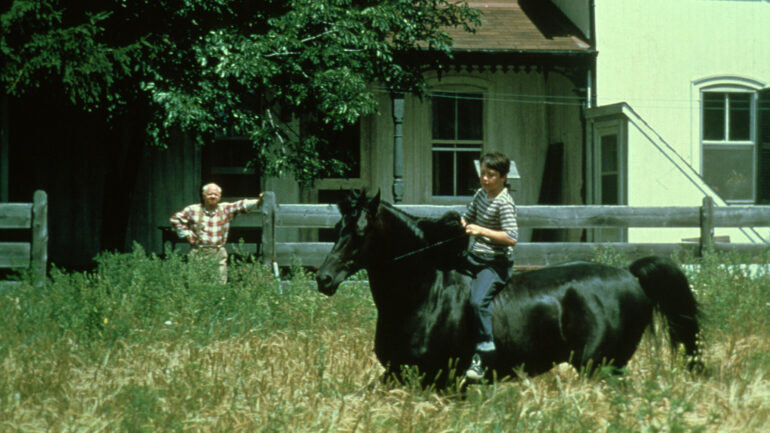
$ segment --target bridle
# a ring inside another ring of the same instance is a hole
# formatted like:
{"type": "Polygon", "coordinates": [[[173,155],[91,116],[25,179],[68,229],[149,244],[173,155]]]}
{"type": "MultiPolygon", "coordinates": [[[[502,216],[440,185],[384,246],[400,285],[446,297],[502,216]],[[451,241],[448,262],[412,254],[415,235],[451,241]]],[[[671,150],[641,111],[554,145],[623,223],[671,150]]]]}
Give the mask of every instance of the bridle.
{"type": "Polygon", "coordinates": [[[455,241],[462,238],[467,236],[467,234],[463,234],[451,238],[436,242],[427,246],[414,250],[398,256],[392,259],[393,262],[395,262],[411,256],[416,255],[431,249],[450,242],[455,241]]]}

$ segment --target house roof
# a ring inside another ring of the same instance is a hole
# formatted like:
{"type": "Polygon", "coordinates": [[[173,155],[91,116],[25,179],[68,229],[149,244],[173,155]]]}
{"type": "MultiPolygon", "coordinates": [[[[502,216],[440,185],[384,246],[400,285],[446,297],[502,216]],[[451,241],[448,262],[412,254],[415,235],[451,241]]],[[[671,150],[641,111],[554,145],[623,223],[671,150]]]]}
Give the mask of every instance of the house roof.
{"type": "Polygon", "coordinates": [[[563,13],[548,0],[496,0],[494,1],[469,1],[470,6],[482,12],[482,23],[475,33],[466,32],[461,28],[452,28],[447,31],[454,41],[453,52],[480,52],[501,53],[510,52],[565,53],[590,53],[594,51],[580,31],[563,13]]]}

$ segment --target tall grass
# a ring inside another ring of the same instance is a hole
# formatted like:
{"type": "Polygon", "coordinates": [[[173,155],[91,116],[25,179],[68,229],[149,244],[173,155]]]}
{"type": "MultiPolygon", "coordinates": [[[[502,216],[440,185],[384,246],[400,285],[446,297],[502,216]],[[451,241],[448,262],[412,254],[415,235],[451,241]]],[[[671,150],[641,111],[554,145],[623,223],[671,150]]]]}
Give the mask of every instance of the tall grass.
{"type": "MultiPolygon", "coordinates": [[[[97,269],[89,273],[70,273],[54,269],[44,289],[36,289],[27,283],[0,296],[0,431],[84,431],[409,432],[761,432],[770,424],[770,277],[767,264],[749,272],[738,265],[740,257],[709,255],[687,270],[702,310],[705,374],[696,376],[686,371],[682,353],[671,353],[664,332],[647,333],[624,376],[587,376],[564,365],[538,377],[470,387],[464,395],[432,392],[409,384],[394,386],[379,381],[383,371],[372,352],[376,312],[365,282],[348,283],[330,298],[308,289],[312,275],[296,266],[289,282],[280,283],[269,270],[248,257],[238,259],[230,266],[230,283],[217,284],[216,264],[190,265],[178,254],[161,259],[138,248],[131,254],[102,254],[97,269]]],[[[618,262],[611,252],[602,252],[600,260],[618,262]]]]}

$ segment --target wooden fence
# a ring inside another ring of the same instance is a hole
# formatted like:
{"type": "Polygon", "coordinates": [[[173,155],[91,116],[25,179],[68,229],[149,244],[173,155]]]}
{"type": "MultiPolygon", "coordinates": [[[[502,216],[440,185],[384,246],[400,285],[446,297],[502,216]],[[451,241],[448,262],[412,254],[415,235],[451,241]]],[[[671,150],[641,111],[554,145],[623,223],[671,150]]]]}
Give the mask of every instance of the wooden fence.
{"type": "MultiPolygon", "coordinates": [[[[634,244],[622,242],[605,243],[567,242],[519,243],[516,247],[516,267],[540,266],[575,260],[587,260],[595,258],[597,248],[606,247],[629,260],[653,254],[666,256],[687,251],[697,257],[704,249],[711,248],[717,251],[737,251],[748,255],[758,253],[768,248],[769,244],[743,244],[714,242],[714,227],[770,227],[770,206],[743,206],[715,207],[710,197],[705,197],[701,207],[643,207],[587,205],[583,206],[517,206],[518,222],[521,227],[558,229],[591,228],[628,228],[632,227],[665,228],[700,227],[700,239],[696,242],[689,242],[665,244],[634,244]]],[[[262,227],[262,256],[265,263],[289,266],[295,258],[305,266],[319,266],[332,246],[331,242],[277,242],[275,234],[277,228],[332,228],[341,217],[335,205],[322,204],[277,204],[274,193],[267,191],[261,211],[262,227]]],[[[437,217],[450,210],[462,212],[466,206],[406,205],[396,205],[412,215],[437,217]]],[[[235,225],[244,226],[254,223],[245,219],[235,225]]]]}
{"type": "MultiPolygon", "coordinates": [[[[48,205],[45,191],[38,190],[33,194],[33,203],[0,203],[0,230],[20,230],[25,232],[24,237],[29,241],[7,242],[0,242],[0,268],[29,268],[32,272],[36,285],[42,285],[45,279],[47,262],[48,228],[47,221],[48,205]]],[[[11,285],[6,282],[2,285],[11,285]]]]}

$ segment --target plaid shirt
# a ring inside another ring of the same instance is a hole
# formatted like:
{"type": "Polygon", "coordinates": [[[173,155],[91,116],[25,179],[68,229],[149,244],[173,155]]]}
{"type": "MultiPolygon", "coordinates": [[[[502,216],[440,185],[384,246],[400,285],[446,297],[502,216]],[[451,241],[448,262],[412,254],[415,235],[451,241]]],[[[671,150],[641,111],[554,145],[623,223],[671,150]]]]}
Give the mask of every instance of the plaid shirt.
{"type": "Polygon", "coordinates": [[[241,200],[230,203],[219,203],[215,210],[208,211],[200,204],[189,205],[181,211],[174,214],[170,219],[171,224],[176,230],[180,238],[190,238],[193,244],[199,246],[223,246],[227,240],[231,220],[237,215],[247,212],[257,204],[258,200],[241,200]]]}

